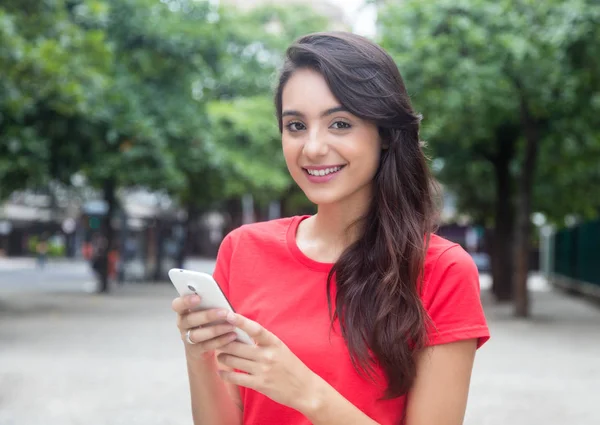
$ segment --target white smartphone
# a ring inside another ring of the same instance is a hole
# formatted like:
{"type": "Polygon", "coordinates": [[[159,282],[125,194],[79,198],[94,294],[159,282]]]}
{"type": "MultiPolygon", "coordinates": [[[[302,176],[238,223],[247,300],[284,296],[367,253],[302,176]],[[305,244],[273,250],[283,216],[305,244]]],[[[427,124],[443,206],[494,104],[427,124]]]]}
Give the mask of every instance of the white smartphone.
{"type": "MultiPolygon", "coordinates": [[[[198,307],[193,310],[223,309],[235,312],[230,303],[213,277],[209,274],[187,270],[175,268],[169,270],[168,275],[180,296],[195,294],[201,296],[201,301],[198,307]]],[[[254,341],[245,332],[238,328],[234,331],[237,335],[237,340],[241,342],[253,345],[254,341]]],[[[224,320],[221,321],[211,322],[211,324],[228,323],[224,320]]]]}

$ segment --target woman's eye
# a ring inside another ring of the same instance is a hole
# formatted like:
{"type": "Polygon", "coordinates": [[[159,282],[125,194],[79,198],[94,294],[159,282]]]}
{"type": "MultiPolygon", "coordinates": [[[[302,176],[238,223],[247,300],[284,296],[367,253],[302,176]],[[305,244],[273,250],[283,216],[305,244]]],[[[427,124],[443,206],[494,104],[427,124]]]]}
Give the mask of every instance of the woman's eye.
{"type": "Polygon", "coordinates": [[[287,124],[286,127],[290,132],[294,132],[299,131],[305,129],[305,127],[302,123],[298,122],[291,122],[287,124]]]}
{"type": "Polygon", "coordinates": [[[333,123],[331,127],[335,129],[348,129],[352,127],[351,124],[348,123],[343,121],[337,121],[333,123]]]}

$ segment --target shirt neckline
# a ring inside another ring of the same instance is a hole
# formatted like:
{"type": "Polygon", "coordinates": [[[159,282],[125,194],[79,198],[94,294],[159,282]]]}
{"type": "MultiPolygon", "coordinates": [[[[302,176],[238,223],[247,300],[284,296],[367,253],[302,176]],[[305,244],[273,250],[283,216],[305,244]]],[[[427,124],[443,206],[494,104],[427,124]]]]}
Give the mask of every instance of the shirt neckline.
{"type": "Polygon", "coordinates": [[[294,258],[307,267],[312,270],[323,272],[329,272],[335,263],[329,263],[319,262],[306,256],[300,249],[297,244],[296,237],[297,232],[300,222],[312,216],[309,215],[302,215],[300,216],[295,216],[291,222],[287,232],[287,244],[290,251],[294,258]]]}

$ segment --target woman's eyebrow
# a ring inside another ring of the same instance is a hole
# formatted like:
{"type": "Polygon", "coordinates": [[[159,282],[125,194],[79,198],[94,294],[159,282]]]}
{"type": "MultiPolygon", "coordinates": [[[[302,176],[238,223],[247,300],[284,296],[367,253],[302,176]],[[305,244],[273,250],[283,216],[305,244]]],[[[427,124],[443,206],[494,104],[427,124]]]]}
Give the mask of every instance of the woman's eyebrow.
{"type": "MultiPolygon", "coordinates": [[[[323,112],[320,116],[323,117],[330,115],[337,112],[348,112],[348,111],[345,107],[341,106],[335,106],[337,107],[330,108],[323,112]]],[[[282,112],[282,118],[286,116],[292,116],[303,117],[304,119],[305,115],[301,112],[296,110],[286,110],[282,112]]]]}

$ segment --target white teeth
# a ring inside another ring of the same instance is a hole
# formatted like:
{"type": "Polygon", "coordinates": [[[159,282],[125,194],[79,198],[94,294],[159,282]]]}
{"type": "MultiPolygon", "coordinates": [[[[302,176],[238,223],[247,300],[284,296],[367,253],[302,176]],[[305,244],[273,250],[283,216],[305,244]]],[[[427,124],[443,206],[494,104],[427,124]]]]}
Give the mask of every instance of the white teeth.
{"type": "Polygon", "coordinates": [[[330,168],[319,170],[313,170],[307,169],[307,171],[310,175],[317,176],[322,176],[330,174],[338,171],[343,167],[332,167],[334,168],[330,168]]]}

